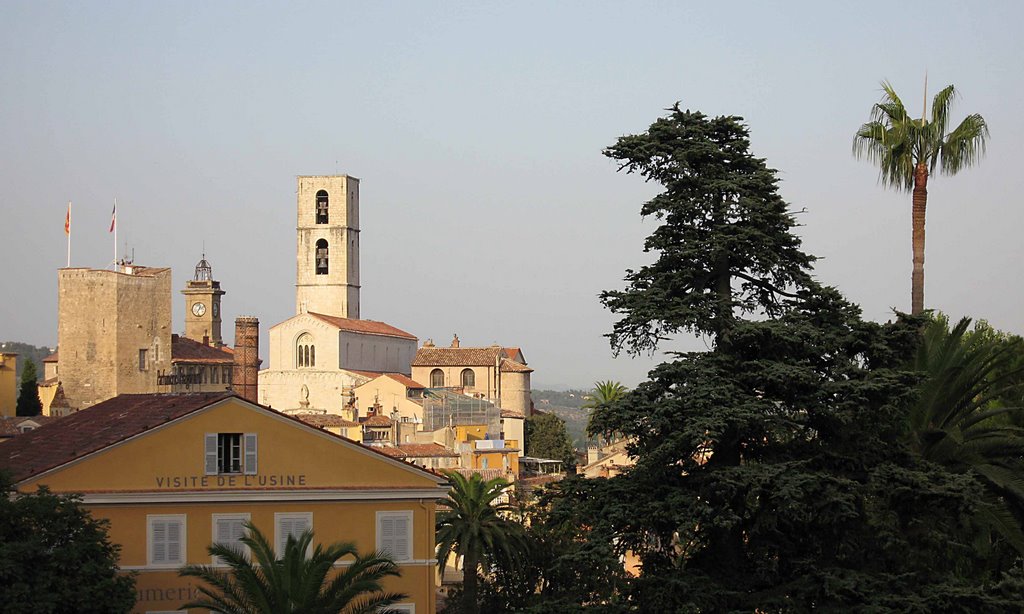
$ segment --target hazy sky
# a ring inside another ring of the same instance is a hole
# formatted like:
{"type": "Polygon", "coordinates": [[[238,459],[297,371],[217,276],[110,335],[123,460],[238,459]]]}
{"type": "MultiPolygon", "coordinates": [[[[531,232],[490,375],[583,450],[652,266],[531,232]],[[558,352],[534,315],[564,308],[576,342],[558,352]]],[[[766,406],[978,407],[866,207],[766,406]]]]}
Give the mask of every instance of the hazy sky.
{"type": "MultiPolygon", "coordinates": [[[[119,235],[142,265],[174,267],[174,331],[184,329],[182,288],[204,249],[224,290],[225,334],[231,341],[235,315],[259,316],[265,357],[268,328],[295,312],[295,175],[348,173],[361,179],[362,314],[445,344],[457,332],[465,345],[518,344],[534,369],[534,386],[587,386],[601,378],[636,384],[658,358],[613,358],[605,338],[614,320],[595,298],[601,290],[621,287],[624,270],[650,261],[641,244],[654,223],[639,217],[640,205],[656,188],[619,172],[600,152],[620,135],[641,132],[673,102],[711,114],[743,115],[751,129],[753,150],[780,171],[782,194],[800,214],[805,247],[819,257],[818,279],[838,287],[872,319],[887,320],[893,308],[910,309],[910,196],[880,188],[875,168],[850,156],[852,136],[880,95],[879,81],[888,78],[918,115],[926,69],[931,93],[951,82],[961,91],[953,121],[975,111],[987,118],[993,135],[982,166],[930,182],[925,304],[952,314],[985,318],[1001,329],[1024,334],[1020,197],[1024,175],[1016,165],[1024,138],[1023,5],[1016,2],[750,3],[530,2],[479,3],[381,2],[366,3],[1,2],[0,9],[0,239],[6,264],[0,289],[0,339],[56,344],[56,270],[65,264],[64,214],[67,200],[74,200],[72,266],[105,267],[113,257],[112,237],[107,231],[113,198],[118,200],[119,235]]],[[[676,347],[703,348],[701,340],[683,340],[676,347]]]]}

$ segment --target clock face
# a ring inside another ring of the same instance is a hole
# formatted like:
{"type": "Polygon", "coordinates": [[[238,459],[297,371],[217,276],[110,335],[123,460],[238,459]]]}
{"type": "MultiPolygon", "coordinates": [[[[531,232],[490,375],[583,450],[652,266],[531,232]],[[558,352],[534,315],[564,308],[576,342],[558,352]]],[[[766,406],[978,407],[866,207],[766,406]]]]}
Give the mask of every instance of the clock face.
{"type": "Polygon", "coordinates": [[[198,302],[193,304],[192,308],[192,312],[195,316],[200,317],[204,315],[206,311],[206,307],[202,302],[198,302]]]}

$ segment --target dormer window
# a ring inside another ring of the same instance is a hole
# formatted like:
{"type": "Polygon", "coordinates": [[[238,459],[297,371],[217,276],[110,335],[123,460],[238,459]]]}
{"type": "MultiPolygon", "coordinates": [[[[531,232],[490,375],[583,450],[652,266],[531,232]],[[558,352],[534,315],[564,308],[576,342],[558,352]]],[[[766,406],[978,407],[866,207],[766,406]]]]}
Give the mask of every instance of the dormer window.
{"type": "Polygon", "coordinates": [[[316,193],[316,224],[328,224],[328,205],[329,201],[328,192],[321,190],[316,193]]]}
{"type": "Polygon", "coordinates": [[[328,261],[328,242],[324,239],[320,239],[316,242],[315,267],[315,271],[316,275],[327,275],[329,270],[328,261]]]}

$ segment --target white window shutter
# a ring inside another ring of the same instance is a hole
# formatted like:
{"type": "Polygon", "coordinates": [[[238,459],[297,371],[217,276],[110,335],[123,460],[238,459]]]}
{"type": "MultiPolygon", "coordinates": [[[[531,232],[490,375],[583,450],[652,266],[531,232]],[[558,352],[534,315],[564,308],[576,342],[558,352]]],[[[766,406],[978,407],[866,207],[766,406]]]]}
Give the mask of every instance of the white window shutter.
{"type": "Polygon", "coordinates": [[[407,517],[394,517],[394,549],[392,550],[393,558],[398,561],[408,560],[411,558],[410,545],[410,519],[407,517]]]}
{"type": "Polygon", "coordinates": [[[156,521],[152,523],[151,536],[151,542],[150,546],[152,554],[152,563],[167,563],[167,522],[156,521]]]}
{"type": "Polygon", "coordinates": [[[181,560],[181,550],[182,546],[181,541],[181,527],[179,523],[174,521],[170,521],[166,523],[167,529],[167,562],[176,562],[181,560]]]}
{"type": "Polygon", "coordinates": [[[205,475],[216,475],[218,472],[218,434],[214,433],[207,433],[205,436],[205,475]]]}
{"type": "Polygon", "coordinates": [[[244,436],[244,473],[248,475],[253,475],[257,474],[257,434],[253,433],[246,433],[244,436]]]}

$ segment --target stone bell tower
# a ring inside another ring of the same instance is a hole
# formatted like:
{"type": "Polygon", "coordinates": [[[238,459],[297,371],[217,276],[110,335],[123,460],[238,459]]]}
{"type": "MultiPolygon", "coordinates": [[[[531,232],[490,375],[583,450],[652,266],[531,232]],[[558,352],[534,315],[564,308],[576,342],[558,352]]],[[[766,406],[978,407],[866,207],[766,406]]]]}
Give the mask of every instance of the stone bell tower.
{"type": "Polygon", "coordinates": [[[359,179],[345,175],[333,176],[299,176],[297,194],[297,252],[296,313],[313,312],[353,319],[360,318],[359,243],[359,179]]]}
{"type": "Polygon", "coordinates": [[[212,278],[212,268],[204,256],[196,266],[193,280],[186,281],[186,289],[181,291],[185,296],[185,337],[200,342],[206,342],[216,347],[223,346],[221,331],[221,298],[225,293],[220,287],[220,283],[212,278]]]}

